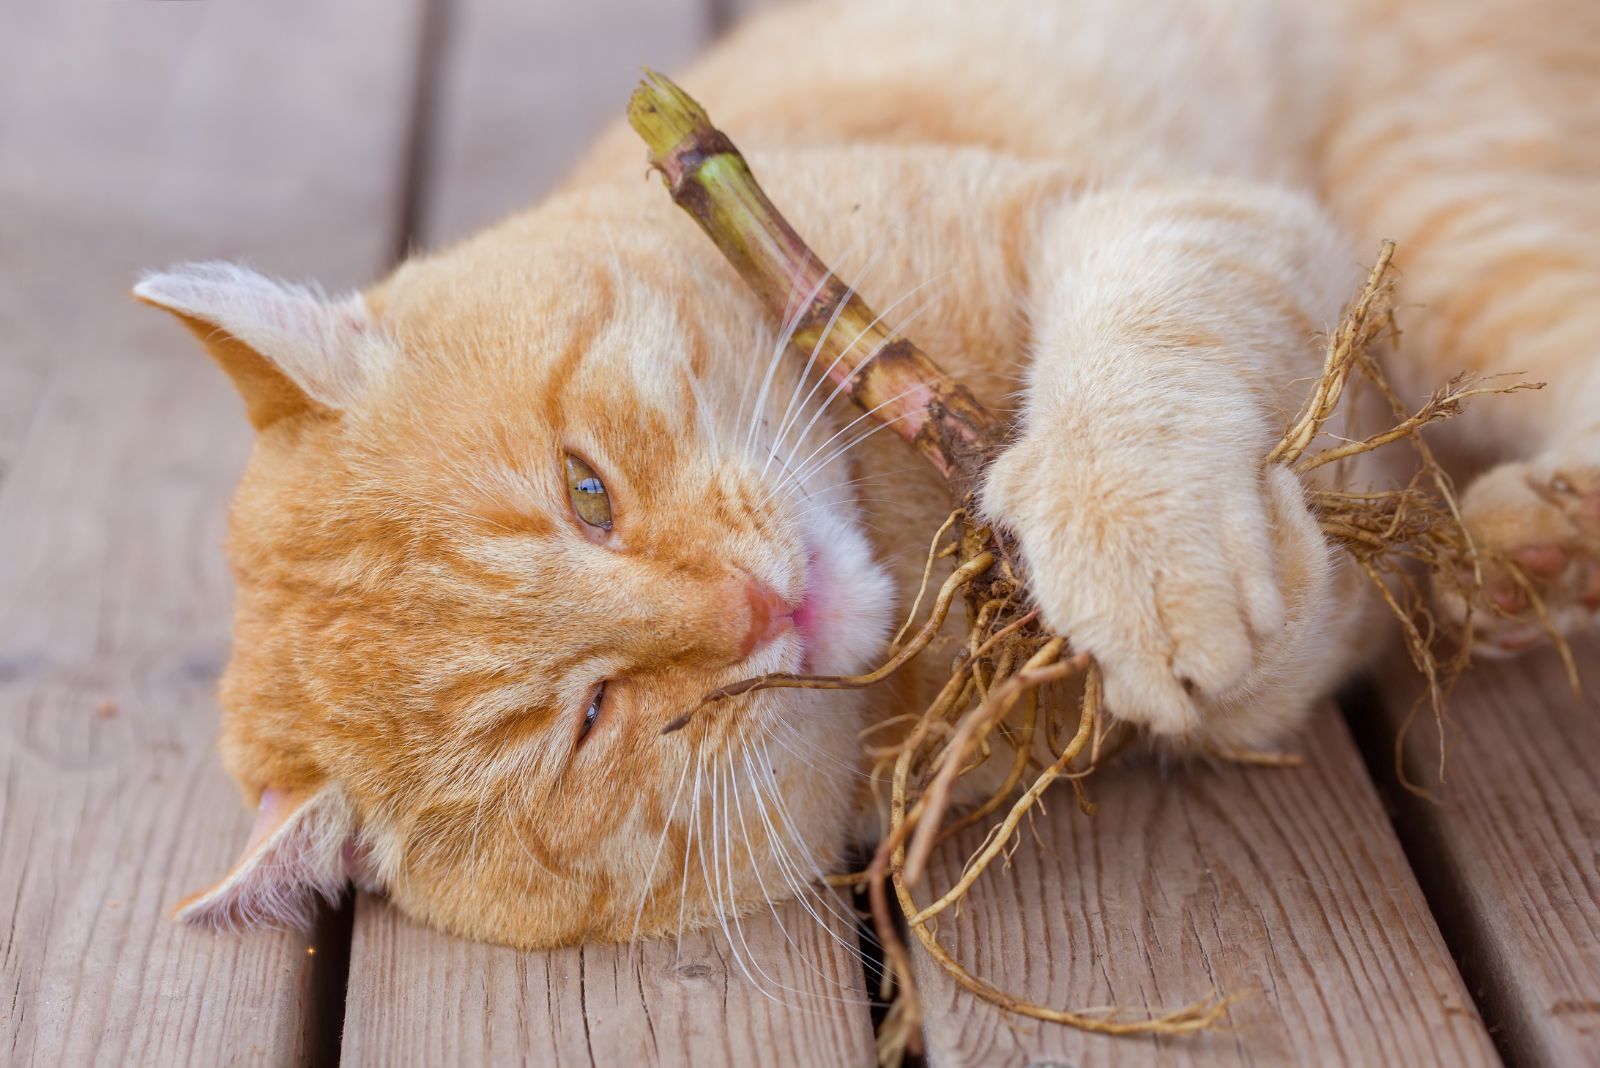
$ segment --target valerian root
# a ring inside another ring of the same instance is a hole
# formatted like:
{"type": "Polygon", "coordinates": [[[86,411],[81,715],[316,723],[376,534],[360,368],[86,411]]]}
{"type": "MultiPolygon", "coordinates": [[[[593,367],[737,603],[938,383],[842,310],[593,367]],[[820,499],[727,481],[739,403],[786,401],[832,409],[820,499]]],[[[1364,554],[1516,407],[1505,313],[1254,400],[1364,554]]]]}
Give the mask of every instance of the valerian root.
{"type": "MultiPolygon", "coordinates": [[[[1214,1026],[1226,1015],[1231,999],[1213,995],[1186,1008],[1153,1016],[1065,1011],[1015,998],[966,970],[939,942],[932,921],[960,902],[996,859],[1009,854],[1024,819],[1054,781],[1068,780],[1089,813],[1083,778],[1132,738],[1102,715],[1099,668],[1065,636],[1045,632],[1031,604],[1013,542],[981,521],[973,500],[985,466],[1006,440],[1005,423],[893,328],[814,254],[766,197],[739,151],[686,92],[651,72],[629,102],[629,116],[676,203],[698,222],[780,326],[799,360],[815,359],[842,393],[901,436],[948,480],[956,508],[934,537],[917,599],[885,662],[874,671],[846,678],[775,673],[721,688],[669,730],[716,701],[770,687],[861,688],[883,680],[922,654],[941,632],[958,597],[966,609],[966,644],[938,695],[920,714],[888,724],[898,736],[866,746],[878,774],[889,777],[888,828],[866,871],[837,877],[838,885],[866,886],[895,1001],[879,1036],[879,1060],[893,1064],[921,1045],[922,1015],[908,949],[897,933],[889,898],[891,888],[908,928],[929,958],[965,990],[1012,1013],[1104,1034],[1182,1034],[1214,1026]],[[950,889],[924,906],[914,896],[938,844],[1005,809],[950,889]],[[1012,758],[1002,782],[972,812],[946,823],[958,779],[987,762],[996,742],[1011,746],[1012,758]],[[956,561],[921,624],[912,632],[938,559],[956,561]],[[1082,694],[1076,703],[1057,700],[1070,681],[1082,694]]],[[[1458,414],[1467,398],[1526,387],[1460,376],[1442,387],[1419,409],[1409,412],[1384,380],[1372,350],[1398,338],[1392,311],[1394,245],[1386,241],[1371,272],[1327,344],[1324,365],[1302,411],[1262,462],[1307,474],[1377,449],[1407,443],[1417,452],[1417,474],[1406,486],[1363,493],[1345,488],[1308,488],[1308,501],[1328,540],[1346,551],[1399,619],[1412,660],[1427,682],[1426,698],[1442,725],[1448,686],[1466,662],[1464,651],[1439,658],[1443,632],[1428,611],[1413,565],[1461,585],[1469,605],[1482,570],[1449,481],[1420,434],[1424,426],[1458,414]],[[1358,376],[1385,397],[1396,421],[1378,434],[1313,450],[1358,376]]],[[[1269,754],[1216,752],[1213,756],[1259,764],[1292,762],[1269,754]]]]}

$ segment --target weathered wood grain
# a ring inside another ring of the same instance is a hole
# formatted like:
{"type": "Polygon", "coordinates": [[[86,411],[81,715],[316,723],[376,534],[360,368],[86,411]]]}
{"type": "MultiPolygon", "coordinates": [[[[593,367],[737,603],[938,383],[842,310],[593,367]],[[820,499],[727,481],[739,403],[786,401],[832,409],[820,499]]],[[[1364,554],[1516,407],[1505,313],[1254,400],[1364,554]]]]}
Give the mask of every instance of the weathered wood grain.
{"type": "Polygon", "coordinates": [[[0,485],[0,1002],[0,1060],[9,1065],[293,1063],[304,1056],[311,970],[305,938],[276,935],[219,937],[179,927],[167,917],[174,900],[213,881],[231,862],[251,823],[211,750],[217,718],[211,690],[227,649],[229,580],[220,547],[227,494],[249,444],[241,405],[184,329],[126,296],[140,268],[187,258],[245,255],[264,267],[349,284],[379,267],[391,237],[416,28],[415,2],[290,0],[272,4],[50,4],[3,0],[0,22],[0,458],[9,462],[0,485]]]}
{"type": "MultiPolygon", "coordinates": [[[[1409,781],[1428,785],[1438,801],[1427,801],[1398,789],[1391,791],[1398,825],[1424,888],[1500,1043],[1516,1063],[1560,1065],[1600,1064],[1600,695],[1600,642],[1590,640],[1574,648],[1587,696],[1575,702],[1553,649],[1511,661],[1482,663],[1462,679],[1451,702],[1452,729],[1443,785],[1438,784],[1438,736],[1426,712],[1407,735],[1405,762],[1409,781]]],[[[1396,665],[1384,676],[1381,741],[1391,739],[1415,692],[1415,681],[1396,665]]]]}
{"type": "Polygon", "coordinates": [[[587,0],[583,3],[528,3],[521,0],[449,0],[439,52],[434,122],[421,154],[426,191],[417,207],[417,242],[428,247],[450,241],[525,206],[554,187],[598,128],[620,119],[642,65],[669,69],[690,57],[706,40],[712,18],[704,0],[587,0]]]}
{"type": "Polygon", "coordinates": [[[345,1060],[360,1065],[743,1065],[766,1062],[829,1065],[872,1065],[873,1041],[860,964],[850,953],[856,932],[835,923],[832,937],[795,906],[779,910],[792,945],[769,913],[744,919],[740,967],[721,933],[685,935],[680,947],[666,941],[632,947],[588,946],[547,953],[526,953],[459,940],[415,925],[378,899],[362,898],[358,906],[344,1044],[345,1060]]]}
{"type": "MultiPolygon", "coordinates": [[[[925,991],[931,1064],[1211,1065],[1481,1065],[1498,1063],[1495,1052],[1451,961],[1341,720],[1327,711],[1305,742],[1305,768],[1192,768],[1164,776],[1150,766],[1115,769],[1090,780],[1099,813],[1085,818],[1065,790],[1052,794],[1050,809],[1016,851],[1010,871],[986,877],[959,916],[946,919],[940,932],[962,962],[1004,989],[1062,1008],[1115,1005],[1137,1010],[1178,1007],[1215,992],[1248,995],[1231,1008],[1229,1030],[1177,1039],[1108,1039],[1006,1016],[960,990],[924,955],[917,958],[925,991]]],[[[934,886],[948,885],[980,837],[970,834],[943,850],[931,874],[934,886]]]]}

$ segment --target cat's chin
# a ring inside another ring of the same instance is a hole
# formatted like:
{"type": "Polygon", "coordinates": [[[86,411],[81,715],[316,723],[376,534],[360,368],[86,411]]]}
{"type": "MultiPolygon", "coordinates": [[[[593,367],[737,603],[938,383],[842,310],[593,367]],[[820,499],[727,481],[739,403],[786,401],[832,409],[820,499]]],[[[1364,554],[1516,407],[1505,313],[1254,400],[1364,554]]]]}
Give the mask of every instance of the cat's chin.
{"type": "Polygon", "coordinates": [[[887,572],[874,560],[869,542],[850,518],[823,507],[810,514],[804,523],[808,556],[805,593],[792,618],[803,648],[799,669],[806,673],[839,674],[859,672],[877,658],[888,635],[894,608],[894,590],[887,572]]]}

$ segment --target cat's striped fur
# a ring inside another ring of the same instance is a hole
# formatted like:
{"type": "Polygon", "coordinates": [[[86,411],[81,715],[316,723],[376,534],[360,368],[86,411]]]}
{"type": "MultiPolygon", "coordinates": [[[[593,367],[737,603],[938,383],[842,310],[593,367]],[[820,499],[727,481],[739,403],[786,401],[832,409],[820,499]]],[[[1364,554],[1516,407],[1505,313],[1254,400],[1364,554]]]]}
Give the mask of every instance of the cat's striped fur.
{"type": "MultiPolygon", "coordinates": [[[[1594,543],[1600,524],[1600,8],[1587,0],[1123,0],[856,0],[792,5],[749,22],[682,77],[747,151],[774,196],[823,255],[989,403],[1017,410],[1018,438],[989,474],[984,503],[1021,538],[1042,616],[1105,666],[1109,708],[1172,747],[1277,743],[1358,659],[1371,607],[1318,535],[1295,477],[1260,464],[1318,368],[1321,341],[1384,236],[1400,242],[1406,340],[1391,372],[1413,396],[1461,369],[1525,372],[1553,387],[1484,406],[1447,433],[1469,515],[1481,541],[1524,562],[1565,628],[1587,626],[1600,595],[1594,543]]],[[[876,657],[948,502],[933,476],[900,445],[810,388],[728,268],[642,172],[641,148],[621,126],[606,134],[558,195],[457,248],[412,260],[359,299],[332,303],[233,269],[205,265],[149,277],[139,295],[186,317],[244,391],[259,440],[235,504],[230,549],[240,585],[235,654],[223,686],[225,759],[252,802],[265,794],[271,816],[232,877],[188,907],[197,920],[282,918],[339,863],[428,923],[523,947],[669,933],[797,892],[837,858],[860,799],[856,730],[925,698],[939,665],[871,695],[777,690],[714,709],[666,736],[660,731],[713,686],[777,667],[855,670],[876,657]],[[588,461],[610,490],[616,526],[596,536],[573,517],[560,465],[568,452],[588,461]],[[346,838],[344,854],[285,845],[346,838]]],[[[1502,574],[1490,575],[1483,645],[1504,652],[1532,641],[1531,612],[1502,574]]]]}

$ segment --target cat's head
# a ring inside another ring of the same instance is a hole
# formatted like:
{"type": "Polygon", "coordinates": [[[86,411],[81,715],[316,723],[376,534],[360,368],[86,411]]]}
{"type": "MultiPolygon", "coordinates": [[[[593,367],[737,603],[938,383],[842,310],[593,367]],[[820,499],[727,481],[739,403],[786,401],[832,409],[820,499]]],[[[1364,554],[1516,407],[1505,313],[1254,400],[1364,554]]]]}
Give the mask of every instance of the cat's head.
{"type": "Polygon", "coordinates": [[[774,334],[734,278],[658,212],[621,221],[575,199],[551,205],[440,256],[413,261],[366,294],[337,300],[229,265],[198,264],[146,277],[135,294],[182,317],[237,384],[258,438],[233,506],[229,549],[238,585],[234,653],[222,683],[224,760],[260,813],[239,866],[179,911],[187,920],[220,925],[303,923],[317,894],[338,892],[348,878],[385,890],[408,912],[459,934],[529,947],[669,932],[781,893],[833,861],[855,806],[858,696],[779,688],[709,706],[665,734],[713,688],[769,670],[856,671],[882,646],[892,595],[858,525],[839,425],[787,357],[774,360],[774,334]]]}

